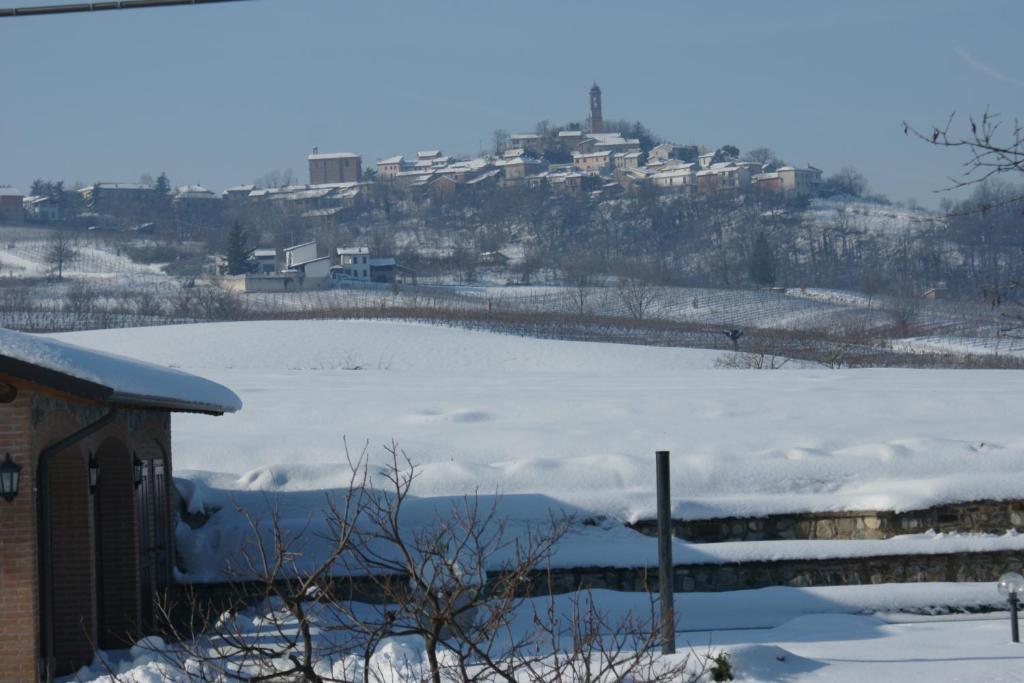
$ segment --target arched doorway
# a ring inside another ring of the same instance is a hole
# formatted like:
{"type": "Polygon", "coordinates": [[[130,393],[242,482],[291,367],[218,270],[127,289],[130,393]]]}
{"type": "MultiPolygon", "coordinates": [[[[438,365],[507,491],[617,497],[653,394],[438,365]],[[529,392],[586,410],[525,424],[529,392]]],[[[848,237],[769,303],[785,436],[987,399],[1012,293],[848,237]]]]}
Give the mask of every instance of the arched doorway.
{"type": "Polygon", "coordinates": [[[140,622],[138,564],[136,549],[137,530],[133,455],[124,443],[113,436],[101,442],[95,454],[99,467],[99,474],[94,503],[94,525],[97,598],[97,642],[100,648],[123,648],[134,642],[138,635],[140,622]]]}

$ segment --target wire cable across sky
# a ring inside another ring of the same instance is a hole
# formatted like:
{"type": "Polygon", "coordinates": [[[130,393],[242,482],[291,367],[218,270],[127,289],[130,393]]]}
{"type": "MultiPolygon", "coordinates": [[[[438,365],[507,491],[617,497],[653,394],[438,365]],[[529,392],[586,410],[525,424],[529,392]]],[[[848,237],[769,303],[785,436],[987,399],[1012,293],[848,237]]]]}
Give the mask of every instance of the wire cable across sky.
{"type": "Polygon", "coordinates": [[[108,0],[100,2],[91,2],[30,6],[15,8],[0,8],[0,18],[9,17],[40,16],[73,13],[172,6],[189,5],[198,5],[218,3],[250,1],[252,0],[108,0]]]}

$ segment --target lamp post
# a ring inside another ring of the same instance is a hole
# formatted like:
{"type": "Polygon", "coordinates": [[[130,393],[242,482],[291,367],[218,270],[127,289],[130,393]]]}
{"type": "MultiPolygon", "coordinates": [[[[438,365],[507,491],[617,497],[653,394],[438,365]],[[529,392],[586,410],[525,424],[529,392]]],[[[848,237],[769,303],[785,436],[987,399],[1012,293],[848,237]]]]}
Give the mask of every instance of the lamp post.
{"type": "Polygon", "coordinates": [[[1020,642],[1019,634],[1018,615],[1019,600],[1018,593],[1024,590],[1024,576],[1016,572],[1008,572],[1001,576],[998,583],[998,589],[1001,594],[1007,595],[1010,608],[1011,628],[1011,634],[1012,642],[1016,643],[1020,642]]]}
{"type": "Polygon", "coordinates": [[[8,451],[4,460],[0,465],[0,495],[6,502],[12,502],[19,490],[21,466],[13,461],[8,451]]]}

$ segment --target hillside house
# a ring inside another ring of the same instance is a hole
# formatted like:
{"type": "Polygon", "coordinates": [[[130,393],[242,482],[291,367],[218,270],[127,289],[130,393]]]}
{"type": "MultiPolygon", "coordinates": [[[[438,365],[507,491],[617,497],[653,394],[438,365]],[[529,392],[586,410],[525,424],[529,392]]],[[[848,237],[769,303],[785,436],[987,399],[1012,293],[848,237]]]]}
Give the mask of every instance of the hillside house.
{"type": "Polygon", "coordinates": [[[513,156],[500,159],[494,162],[494,166],[500,169],[502,173],[502,179],[506,182],[516,182],[521,181],[528,176],[534,175],[543,171],[545,167],[544,163],[538,160],[523,154],[518,154],[513,156]]]}
{"type": "Polygon", "coordinates": [[[573,162],[575,167],[579,172],[587,174],[600,174],[609,170],[611,163],[611,151],[602,151],[586,153],[580,152],[573,153],[573,162]]]}
{"type": "Polygon", "coordinates": [[[509,139],[509,148],[514,149],[516,148],[524,150],[535,156],[539,156],[543,155],[545,139],[543,135],[531,133],[521,133],[511,135],[509,139]]]}
{"type": "Polygon", "coordinates": [[[298,274],[303,281],[308,281],[311,285],[330,278],[333,261],[332,256],[326,256],[313,258],[302,262],[292,264],[289,269],[298,274]]]}
{"type": "Polygon", "coordinates": [[[371,281],[370,264],[370,255],[368,247],[340,247],[336,250],[338,261],[333,274],[336,279],[348,279],[366,282],[371,281]]]}
{"type": "Polygon", "coordinates": [[[666,170],[658,170],[651,174],[649,178],[651,183],[656,187],[663,188],[692,188],[696,186],[696,173],[694,172],[695,164],[691,163],[680,164],[666,170]]]}
{"type": "Polygon", "coordinates": [[[52,196],[29,196],[24,198],[23,204],[26,219],[32,222],[49,223],[58,221],[61,217],[61,211],[57,201],[52,196]]]}
{"type": "Polygon", "coordinates": [[[799,195],[807,195],[816,192],[821,185],[822,171],[809,165],[805,168],[797,168],[790,166],[784,166],[777,169],[781,187],[784,192],[799,195]]]}
{"type": "Polygon", "coordinates": [[[362,174],[361,169],[362,160],[360,155],[348,152],[320,154],[318,149],[314,149],[314,153],[308,156],[310,184],[313,185],[357,182],[361,179],[362,174]]]}
{"type": "Polygon", "coordinates": [[[406,165],[403,155],[399,155],[378,161],[376,165],[377,177],[381,180],[388,180],[392,179],[405,169],[406,165]]]}
{"type": "Polygon", "coordinates": [[[255,248],[249,252],[249,260],[252,265],[253,272],[261,274],[271,274],[277,271],[278,267],[278,255],[276,249],[260,248],[255,248]]]}
{"type": "Polygon", "coordinates": [[[160,197],[154,186],[145,184],[99,182],[78,191],[82,201],[87,210],[93,214],[120,217],[130,219],[149,216],[160,197]]]}
{"type": "Polygon", "coordinates": [[[444,175],[433,175],[427,185],[431,195],[437,198],[445,198],[458,191],[463,183],[455,176],[446,174],[444,175]]]}
{"type": "Polygon", "coordinates": [[[614,169],[619,170],[624,170],[635,169],[639,167],[642,154],[640,151],[634,151],[630,152],[617,152],[612,155],[614,169]]]}
{"type": "Polygon", "coordinates": [[[583,140],[584,133],[579,130],[566,130],[558,132],[558,137],[562,150],[567,153],[579,151],[579,147],[583,140]]]}
{"type": "Polygon", "coordinates": [[[32,681],[69,674],[91,661],[95,648],[118,649],[129,647],[133,639],[157,629],[156,596],[171,585],[175,554],[171,413],[180,412],[220,415],[241,409],[239,397],[223,386],[189,374],[32,335],[0,329],[0,496],[0,622],[3,626],[0,660],[0,681],[32,681]]]}
{"type": "Polygon", "coordinates": [[[577,147],[578,152],[585,154],[601,151],[622,152],[641,151],[639,139],[625,139],[618,133],[585,133],[577,147]]]}
{"type": "Polygon", "coordinates": [[[250,194],[255,188],[255,186],[250,184],[241,185],[230,187],[223,191],[222,196],[225,201],[233,203],[241,203],[247,200],[250,194]]]}
{"type": "Polygon", "coordinates": [[[13,187],[0,187],[0,224],[4,223],[9,224],[19,224],[24,222],[25,214],[24,197],[22,193],[13,187]]]}
{"type": "Polygon", "coordinates": [[[318,257],[318,247],[314,240],[309,242],[285,248],[283,251],[284,260],[283,265],[283,269],[292,269],[296,264],[308,262],[318,257]]]}

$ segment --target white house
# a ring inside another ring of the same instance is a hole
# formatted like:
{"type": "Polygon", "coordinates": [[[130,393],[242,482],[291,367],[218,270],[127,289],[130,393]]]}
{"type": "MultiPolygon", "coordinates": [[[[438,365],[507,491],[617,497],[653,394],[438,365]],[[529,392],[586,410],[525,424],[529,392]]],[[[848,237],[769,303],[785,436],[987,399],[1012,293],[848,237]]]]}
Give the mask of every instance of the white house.
{"type": "Polygon", "coordinates": [[[333,271],[333,276],[337,279],[348,279],[366,282],[371,281],[371,269],[369,247],[338,247],[337,252],[338,262],[333,271]]]}
{"type": "Polygon", "coordinates": [[[304,263],[317,258],[317,243],[314,241],[292,246],[284,249],[284,269],[292,269],[296,264],[304,263]]]}

